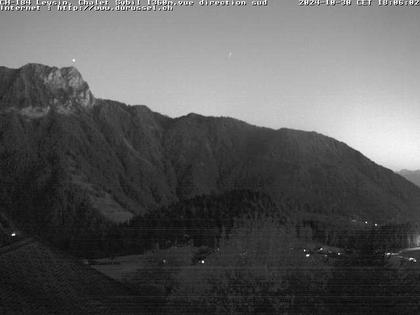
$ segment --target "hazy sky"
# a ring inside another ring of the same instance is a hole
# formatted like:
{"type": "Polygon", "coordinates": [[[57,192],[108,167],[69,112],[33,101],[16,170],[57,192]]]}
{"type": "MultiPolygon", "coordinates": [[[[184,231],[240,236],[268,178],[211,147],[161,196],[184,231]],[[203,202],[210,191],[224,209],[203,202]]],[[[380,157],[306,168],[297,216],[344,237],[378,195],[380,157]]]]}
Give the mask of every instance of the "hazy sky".
{"type": "Polygon", "coordinates": [[[287,127],[320,132],[347,143],[378,163],[395,170],[403,168],[420,169],[420,7],[356,7],[354,0],[352,7],[299,7],[296,0],[282,1],[272,1],[267,8],[212,8],[206,7],[178,8],[172,13],[62,13],[55,12],[21,13],[0,12],[0,65],[17,68],[31,61],[60,67],[72,65],[72,59],[97,97],[114,99],[131,104],[146,104],[153,110],[172,116],[178,116],[193,112],[205,115],[230,116],[255,124],[275,128],[287,127]]]}

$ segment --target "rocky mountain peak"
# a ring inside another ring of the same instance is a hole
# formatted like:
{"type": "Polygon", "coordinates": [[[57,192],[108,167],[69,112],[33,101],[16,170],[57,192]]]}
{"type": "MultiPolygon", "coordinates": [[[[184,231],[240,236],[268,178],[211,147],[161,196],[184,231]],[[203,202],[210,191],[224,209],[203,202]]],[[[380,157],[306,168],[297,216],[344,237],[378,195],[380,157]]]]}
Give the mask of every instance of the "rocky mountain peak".
{"type": "Polygon", "coordinates": [[[36,112],[38,116],[47,113],[50,108],[54,108],[59,112],[64,113],[68,113],[78,108],[89,108],[95,104],[95,99],[88,85],[83,79],[79,71],[73,67],[65,67],[63,68],[51,67],[39,64],[28,64],[18,69],[14,69],[0,68],[0,109],[17,110],[24,114],[33,116],[36,112]]]}

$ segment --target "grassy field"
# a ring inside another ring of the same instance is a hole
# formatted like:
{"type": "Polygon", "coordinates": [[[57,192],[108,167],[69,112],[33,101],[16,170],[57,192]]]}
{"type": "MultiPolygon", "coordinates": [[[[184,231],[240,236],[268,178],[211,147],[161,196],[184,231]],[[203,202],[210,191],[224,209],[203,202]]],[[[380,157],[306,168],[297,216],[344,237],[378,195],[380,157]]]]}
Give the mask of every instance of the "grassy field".
{"type": "Polygon", "coordinates": [[[130,255],[126,256],[119,256],[112,259],[108,258],[99,259],[95,260],[95,264],[90,265],[95,269],[109,277],[118,281],[122,281],[128,278],[140,268],[144,267],[145,259],[144,255],[130,255]]]}

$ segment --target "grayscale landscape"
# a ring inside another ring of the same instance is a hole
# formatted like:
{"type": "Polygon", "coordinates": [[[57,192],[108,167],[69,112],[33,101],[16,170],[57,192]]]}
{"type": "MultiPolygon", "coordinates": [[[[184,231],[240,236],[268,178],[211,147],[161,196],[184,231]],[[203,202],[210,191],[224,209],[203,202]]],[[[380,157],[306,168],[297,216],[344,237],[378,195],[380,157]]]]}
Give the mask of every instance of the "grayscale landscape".
{"type": "Polygon", "coordinates": [[[419,22],[415,6],[398,7],[361,4],[308,6],[302,2],[276,2],[262,7],[207,6],[179,7],[172,13],[106,12],[0,12],[0,229],[0,314],[420,314],[420,119],[418,81],[420,77],[418,28],[419,22]]]}

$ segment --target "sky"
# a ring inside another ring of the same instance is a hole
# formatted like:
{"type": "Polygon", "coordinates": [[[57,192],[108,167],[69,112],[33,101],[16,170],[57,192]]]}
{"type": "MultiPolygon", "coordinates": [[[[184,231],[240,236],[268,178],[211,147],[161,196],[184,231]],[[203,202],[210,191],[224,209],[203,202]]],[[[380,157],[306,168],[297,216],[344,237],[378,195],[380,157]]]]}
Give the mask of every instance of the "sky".
{"type": "Polygon", "coordinates": [[[284,127],[318,132],[335,138],[348,144],[379,164],[394,170],[420,168],[420,35],[420,7],[379,7],[375,3],[370,7],[357,6],[354,0],[351,6],[328,6],[302,7],[296,0],[272,1],[265,7],[200,7],[197,0],[194,7],[178,7],[172,12],[68,12],[46,11],[29,13],[0,11],[0,65],[17,68],[32,61],[57,67],[76,65],[96,97],[117,100],[133,105],[143,104],[160,113],[175,117],[193,112],[205,115],[234,117],[256,125],[278,129],[284,127]]]}

